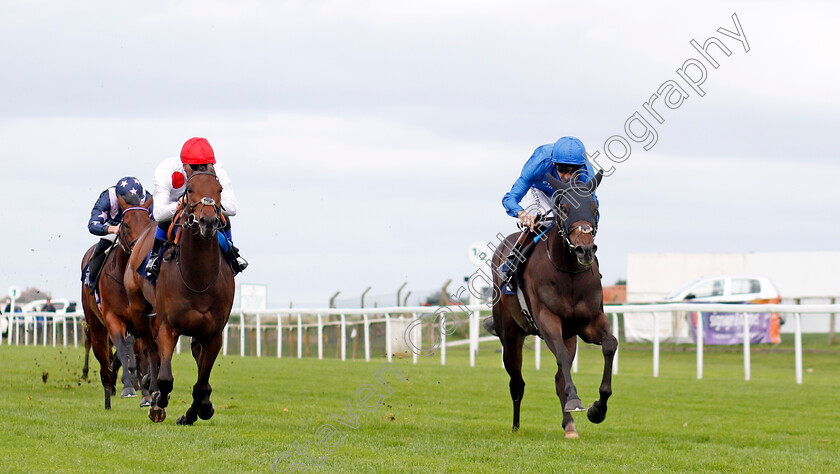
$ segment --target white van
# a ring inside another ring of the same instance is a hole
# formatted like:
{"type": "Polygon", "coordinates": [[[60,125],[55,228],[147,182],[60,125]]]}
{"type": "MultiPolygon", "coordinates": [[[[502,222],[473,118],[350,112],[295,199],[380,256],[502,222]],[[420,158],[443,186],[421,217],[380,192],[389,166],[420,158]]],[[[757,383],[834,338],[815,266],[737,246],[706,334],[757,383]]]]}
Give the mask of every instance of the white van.
{"type": "MultiPolygon", "coordinates": [[[[690,302],[753,303],[775,304],[781,302],[781,297],[776,287],[767,277],[743,275],[722,275],[702,277],[684,285],[659,301],[663,303],[690,302]]],[[[661,342],[693,343],[692,327],[695,321],[693,313],[677,312],[675,313],[628,313],[624,315],[625,338],[627,342],[635,342],[652,341],[655,329],[661,342]]],[[[778,342],[781,320],[778,314],[773,313],[771,324],[771,334],[774,342],[778,342]]]]}
{"type": "Polygon", "coordinates": [[[766,277],[758,276],[730,275],[726,276],[712,276],[700,278],[689,283],[665,297],[664,302],[692,301],[705,302],[727,302],[737,303],[741,302],[760,303],[778,303],[782,300],[779,292],[773,283],[766,277]]]}

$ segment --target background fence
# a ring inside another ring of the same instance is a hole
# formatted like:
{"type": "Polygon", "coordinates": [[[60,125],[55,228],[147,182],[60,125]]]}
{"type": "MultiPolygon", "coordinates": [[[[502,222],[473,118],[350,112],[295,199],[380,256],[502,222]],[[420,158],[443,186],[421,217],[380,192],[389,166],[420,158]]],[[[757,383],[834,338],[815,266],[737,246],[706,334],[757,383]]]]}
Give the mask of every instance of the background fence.
{"type": "MultiPolygon", "coordinates": [[[[480,342],[498,340],[494,335],[480,336],[482,315],[489,315],[488,304],[469,305],[400,307],[355,309],[285,309],[250,312],[234,311],[224,331],[222,354],[246,356],[307,357],[369,360],[373,357],[385,357],[389,362],[394,357],[411,357],[415,365],[421,356],[436,356],[445,366],[447,347],[469,345],[469,366],[474,366],[480,342]]],[[[802,318],[811,315],[840,312],[839,304],[717,304],[673,303],[649,305],[605,305],[605,312],[611,317],[613,333],[617,338],[620,332],[620,313],[649,313],[653,319],[652,376],[659,377],[660,345],[656,313],[694,312],[698,318],[696,343],[698,380],[703,377],[704,338],[702,321],[706,314],[717,312],[739,314],[746,322],[749,315],[759,313],[777,313],[791,316],[794,327],[794,374],[797,383],[802,383],[802,318]]],[[[76,347],[83,342],[84,316],[81,312],[64,314],[40,313],[5,314],[0,325],[6,328],[0,344],[66,346],[71,343],[76,347]]],[[[751,370],[750,332],[748,323],[743,325],[743,348],[745,380],[750,380],[751,370]]],[[[542,343],[535,345],[535,367],[540,370],[542,343]]],[[[614,373],[618,374],[619,356],[617,352],[613,368],[614,373]]],[[[577,372],[577,356],[572,369],[577,372]]],[[[176,352],[182,351],[180,340],[176,352]]]]}

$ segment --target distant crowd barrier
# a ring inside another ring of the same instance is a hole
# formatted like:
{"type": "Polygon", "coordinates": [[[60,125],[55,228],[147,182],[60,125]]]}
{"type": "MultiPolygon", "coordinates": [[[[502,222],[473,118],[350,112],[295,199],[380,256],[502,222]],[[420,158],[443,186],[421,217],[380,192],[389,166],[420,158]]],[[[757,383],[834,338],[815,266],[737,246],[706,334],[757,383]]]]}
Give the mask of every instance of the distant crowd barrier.
{"type": "MultiPolygon", "coordinates": [[[[498,339],[494,336],[480,337],[481,312],[489,309],[487,304],[341,309],[332,308],[276,309],[253,311],[234,310],[224,331],[222,355],[229,355],[235,343],[239,355],[267,356],[269,351],[277,357],[325,357],[327,346],[334,350],[336,359],[360,358],[357,353],[361,344],[365,361],[384,355],[389,362],[394,357],[411,357],[415,365],[423,355],[439,357],[442,365],[446,365],[446,347],[469,345],[469,365],[474,367],[480,343],[498,339]],[[352,358],[347,355],[352,342],[352,358]],[[314,344],[315,354],[309,352],[314,344]]],[[[833,313],[840,313],[840,304],[731,304],[671,303],[665,304],[606,305],[605,313],[611,317],[613,335],[619,337],[619,314],[644,313],[652,315],[654,327],[652,345],[653,377],[659,377],[660,347],[656,313],[694,312],[697,318],[697,378],[702,380],[704,347],[703,318],[710,313],[733,313],[742,318],[745,381],[751,378],[751,344],[749,315],[760,313],[778,313],[792,316],[794,325],[794,370],[796,383],[802,384],[802,340],[801,321],[803,315],[833,313]]],[[[4,314],[6,330],[0,343],[23,345],[48,345],[48,338],[54,347],[59,343],[68,346],[70,330],[74,347],[78,347],[84,319],[82,312],[63,314],[39,312],[4,314]]],[[[535,369],[540,369],[542,343],[535,344],[535,369]]],[[[612,371],[618,375],[619,357],[617,351],[612,371]]],[[[578,361],[576,356],[572,367],[576,373],[578,361]]],[[[181,341],[175,350],[180,353],[181,341]]]]}

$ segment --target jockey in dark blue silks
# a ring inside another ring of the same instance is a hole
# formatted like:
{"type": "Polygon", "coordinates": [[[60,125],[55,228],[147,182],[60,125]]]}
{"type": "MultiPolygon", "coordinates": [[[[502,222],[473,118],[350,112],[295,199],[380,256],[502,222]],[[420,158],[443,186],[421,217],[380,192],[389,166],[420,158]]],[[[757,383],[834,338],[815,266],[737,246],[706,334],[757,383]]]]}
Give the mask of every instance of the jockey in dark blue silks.
{"type": "Polygon", "coordinates": [[[93,207],[88,225],[90,233],[101,237],[90,258],[88,266],[83,279],[85,285],[93,292],[101,269],[105,259],[105,251],[115,242],[123,214],[119,201],[120,196],[128,205],[137,206],[145,204],[147,200],[152,198],[151,194],[145,190],[139,180],[133,177],[124,177],[118,181],[116,185],[108,188],[102,192],[93,207]]]}
{"type": "Polygon", "coordinates": [[[595,172],[587,157],[583,143],[575,137],[567,136],[559,139],[556,143],[543,145],[537,148],[523,167],[520,177],[516,180],[511,189],[502,199],[502,203],[508,215],[519,219],[519,225],[527,230],[515,244],[506,264],[502,268],[505,282],[509,281],[516,266],[512,264],[515,257],[523,255],[523,248],[527,242],[533,242],[534,232],[537,227],[549,227],[553,224],[554,216],[551,198],[554,191],[545,177],[549,173],[564,182],[574,180],[584,183],[595,177],[595,172]]]}

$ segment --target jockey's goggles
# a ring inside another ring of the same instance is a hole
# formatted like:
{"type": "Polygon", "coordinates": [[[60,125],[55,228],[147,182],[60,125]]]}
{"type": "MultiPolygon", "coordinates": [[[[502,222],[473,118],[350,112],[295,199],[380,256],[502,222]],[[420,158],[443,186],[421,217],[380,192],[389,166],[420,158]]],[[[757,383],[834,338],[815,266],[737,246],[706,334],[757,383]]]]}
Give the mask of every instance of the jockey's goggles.
{"type": "Polygon", "coordinates": [[[561,163],[556,163],[555,168],[558,174],[572,174],[576,172],[581,169],[581,165],[576,165],[561,163]]]}

